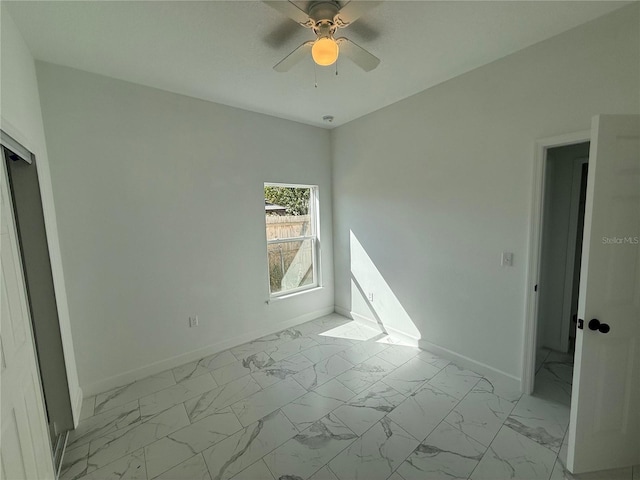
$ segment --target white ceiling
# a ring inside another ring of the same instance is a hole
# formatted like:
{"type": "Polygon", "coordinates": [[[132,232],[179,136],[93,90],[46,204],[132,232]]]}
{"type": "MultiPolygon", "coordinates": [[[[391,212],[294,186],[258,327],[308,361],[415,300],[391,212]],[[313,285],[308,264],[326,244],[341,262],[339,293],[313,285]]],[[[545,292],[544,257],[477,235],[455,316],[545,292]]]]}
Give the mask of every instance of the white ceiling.
{"type": "Polygon", "coordinates": [[[381,32],[377,38],[371,38],[356,24],[339,32],[369,50],[382,60],[377,70],[365,73],[346,59],[338,61],[339,75],[330,67],[317,68],[318,87],[314,89],[314,64],[310,58],[297,65],[289,73],[276,73],[271,67],[301,43],[314,37],[312,32],[297,25],[260,1],[230,1],[79,1],[5,2],[36,59],[42,60],[199,98],[314,125],[329,127],[322,120],[323,115],[333,115],[335,120],[331,127],[338,126],[463,73],[572,28],[630,3],[610,1],[385,1],[361,18],[361,24],[381,32]],[[277,38],[274,32],[283,29],[294,29],[295,33],[282,47],[274,48],[265,40],[277,38]]]}

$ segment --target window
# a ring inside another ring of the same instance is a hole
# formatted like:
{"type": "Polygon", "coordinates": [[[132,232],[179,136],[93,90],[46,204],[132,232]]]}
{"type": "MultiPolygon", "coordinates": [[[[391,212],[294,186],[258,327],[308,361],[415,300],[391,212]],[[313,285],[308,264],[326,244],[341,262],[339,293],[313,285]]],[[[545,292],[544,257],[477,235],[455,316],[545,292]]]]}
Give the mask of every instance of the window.
{"type": "Polygon", "coordinates": [[[267,252],[270,292],[271,296],[278,296],[315,287],[319,285],[317,261],[319,255],[317,186],[273,184],[266,183],[264,187],[267,252]]]}

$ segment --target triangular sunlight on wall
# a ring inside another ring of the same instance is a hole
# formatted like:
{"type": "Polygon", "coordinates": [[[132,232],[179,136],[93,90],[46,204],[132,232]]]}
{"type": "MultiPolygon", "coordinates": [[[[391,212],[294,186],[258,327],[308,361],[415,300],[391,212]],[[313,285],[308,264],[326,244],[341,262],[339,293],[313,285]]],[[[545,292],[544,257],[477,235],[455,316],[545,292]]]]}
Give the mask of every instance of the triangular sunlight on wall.
{"type": "Polygon", "coordinates": [[[351,285],[351,313],[356,320],[367,320],[373,324],[377,323],[378,327],[384,332],[408,345],[417,345],[421,336],[420,332],[382,275],[353,232],[350,231],[351,285]]]}

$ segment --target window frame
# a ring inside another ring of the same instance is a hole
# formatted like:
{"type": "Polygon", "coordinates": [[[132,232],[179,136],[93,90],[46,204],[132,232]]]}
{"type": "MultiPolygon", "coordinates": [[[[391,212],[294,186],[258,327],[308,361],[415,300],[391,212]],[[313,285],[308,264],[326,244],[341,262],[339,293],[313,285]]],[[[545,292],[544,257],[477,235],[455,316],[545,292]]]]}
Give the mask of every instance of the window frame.
{"type": "Polygon", "coordinates": [[[320,240],[319,189],[318,185],[270,182],[264,182],[263,187],[308,188],[310,192],[309,198],[310,234],[304,236],[270,239],[266,239],[266,214],[265,217],[265,229],[266,251],[267,283],[270,299],[276,299],[285,297],[321,287],[320,256],[320,240]],[[296,288],[278,292],[272,292],[270,279],[268,245],[284,243],[302,242],[311,240],[312,266],[313,279],[310,284],[301,286],[296,288]]]}

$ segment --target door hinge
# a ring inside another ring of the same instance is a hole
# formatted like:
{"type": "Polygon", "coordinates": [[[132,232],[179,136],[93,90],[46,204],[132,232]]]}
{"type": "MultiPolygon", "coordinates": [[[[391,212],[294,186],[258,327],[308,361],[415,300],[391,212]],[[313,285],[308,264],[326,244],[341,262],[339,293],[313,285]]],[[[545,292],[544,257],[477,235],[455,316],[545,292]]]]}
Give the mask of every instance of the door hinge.
{"type": "Polygon", "coordinates": [[[537,292],[538,291],[538,287],[537,283],[534,287],[534,292],[537,292]]]}

